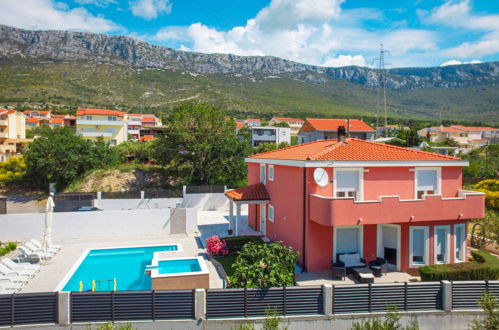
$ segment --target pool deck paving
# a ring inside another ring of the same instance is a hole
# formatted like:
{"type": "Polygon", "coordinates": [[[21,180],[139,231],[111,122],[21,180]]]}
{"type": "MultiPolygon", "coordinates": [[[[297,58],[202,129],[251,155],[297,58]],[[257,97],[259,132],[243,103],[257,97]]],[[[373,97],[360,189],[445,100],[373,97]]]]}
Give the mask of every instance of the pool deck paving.
{"type": "MultiPolygon", "coordinates": [[[[41,292],[55,292],[73,266],[87,249],[98,248],[115,248],[139,246],[181,244],[184,251],[174,253],[176,257],[193,256],[205,256],[205,250],[197,244],[199,240],[194,236],[181,234],[175,235],[146,235],[142,236],[93,238],[91,239],[63,239],[55,240],[54,244],[61,245],[62,249],[50,260],[42,263],[42,267],[39,273],[33,278],[21,289],[20,293],[41,292]]],[[[210,274],[210,288],[219,288],[223,287],[223,282],[212,263],[205,258],[210,274]]]]}

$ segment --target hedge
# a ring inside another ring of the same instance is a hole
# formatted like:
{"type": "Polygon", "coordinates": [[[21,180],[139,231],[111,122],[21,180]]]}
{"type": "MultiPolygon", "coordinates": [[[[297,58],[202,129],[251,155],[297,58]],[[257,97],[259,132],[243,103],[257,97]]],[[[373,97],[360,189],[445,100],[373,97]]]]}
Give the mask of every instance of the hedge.
{"type": "Polygon", "coordinates": [[[257,236],[239,236],[235,237],[225,237],[220,239],[223,240],[227,243],[227,249],[228,247],[230,253],[237,252],[241,250],[245,244],[250,243],[248,242],[253,242],[256,244],[262,244],[264,243],[261,237],[257,236]]]}
{"type": "Polygon", "coordinates": [[[432,265],[420,267],[419,271],[422,281],[434,281],[449,280],[453,281],[464,280],[495,280],[499,279],[499,259],[491,255],[487,251],[481,250],[471,252],[474,261],[470,262],[450,264],[432,265]]]}
{"type": "Polygon", "coordinates": [[[17,246],[16,244],[12,242],[8,242],[8,244],[2,247],[0,247],[0,256],[3,256],[13,251],[17,248],[17,246]]]}

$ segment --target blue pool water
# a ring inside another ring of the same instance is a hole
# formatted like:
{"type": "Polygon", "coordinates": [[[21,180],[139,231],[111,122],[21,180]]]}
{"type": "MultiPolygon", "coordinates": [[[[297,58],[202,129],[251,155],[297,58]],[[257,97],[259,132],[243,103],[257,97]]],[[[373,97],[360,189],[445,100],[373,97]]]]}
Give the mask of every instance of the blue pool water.
{"type": "Polygon", "coordinates": [[[152,290],[151,277],[145,274],[146,265],[150,265],[154,252],[163,251],[177,251],[177,245],[168,245],[166,246],[159,246],[127,248],[90,250],[88,254],[78,268],[64,287],[62,291],[80,291],[80,281],[83,281],[83,291],[91,290],[92,286],[92,281],[96,279],[96,291],[106,291],[113,290],[114,284],[112,279],[116,278],[117,290],[152,290]]]}
{"type": "Polygon", "coordinates": [[[201,267],[197,259],[181,259],[179,260],[164,260],[158,262],[158,273],[161,274],[182,273],[193,272],[197,272],[201,271],[201,267]]]}

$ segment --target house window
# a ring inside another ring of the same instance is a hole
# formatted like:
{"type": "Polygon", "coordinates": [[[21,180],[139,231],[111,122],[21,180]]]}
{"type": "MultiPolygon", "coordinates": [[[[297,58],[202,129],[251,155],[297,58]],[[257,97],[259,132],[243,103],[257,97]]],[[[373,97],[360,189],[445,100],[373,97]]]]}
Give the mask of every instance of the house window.
{"type": "Polygon", "coordinates": [[[260,164],[260,182],[265,184],[266,182],[266,165],[264,164],[260,164]]]}
{"type": "Polygon", "coordinates": [[[269,165],[269,170],[268,177],[270,181],[274,181],[274,167],[273,165],[269,165]]]}
{"type": "Polygon", "coordinates": [[[86,120],[92,120],[92,116],[91,115],[87,115],[86,118],[86,120]]]}
{"type": "Polygon", "coordinates": [[[410,226],[410,266],[415,267],[428,264],[429,238],[429,230],[427,226],[410,226]]]}
{"type": "Polygon", "coordinates": [[[335,197],[346,198],[352,198],[352,197],[356,200],[362,200],[360,185],[362,171],[358,169],[353,169],[343,170],[335,169],[335,197]]]}
{"type": "Polygon", "coordinates": [[[435,226],[434,229],[434,263],[441,264],[450,262],[450,232],[450,226],[435,226]]]}
{"type": "Polygon", "coordinates": [[[268,210],[269,213],[268,216],[269,221],[274,222],[274,207],[271,205],[269,205],[268,210]]]}
{"type": "Polygon", "coordinates": [[[108,120],[111,121],[116,121],[116,117],[114,116],[108,116],[108,120]]]}
{"type": "Polygon", "coordinates": [[[440,168],[431,168],[426,169],[416,169],[415,174],[416,172],[416,178],[415,182],[416,190],[415,194],[417,199],[422,199],[424,195],[431,195],[440,194],[440,183],[441,173],[440,168]]]}
{"type": "Polygon", "coordinates": [[[464,262],[466,258],[465,249],[465,238],[466,240],[465,224],[457,224],[455,225],[454,226],[454,245],[455,261],[453,262],[464,262]]]}

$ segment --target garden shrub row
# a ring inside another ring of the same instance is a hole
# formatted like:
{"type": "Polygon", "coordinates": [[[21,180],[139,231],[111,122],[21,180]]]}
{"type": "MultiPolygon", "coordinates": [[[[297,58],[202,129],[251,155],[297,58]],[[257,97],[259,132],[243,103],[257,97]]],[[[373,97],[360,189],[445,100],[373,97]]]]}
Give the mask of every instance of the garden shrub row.
{"type": "Polygon", "coordinates": [[[235,237],[225,237],[220,239],[224,241],[225,241],[227,245],[227,247],[230,253],[238,252],[242,249],[244,245],[250,242],[252,242],[256,244],[262,244],[264,243],[261,237],[255,236],[239,236],[235,237]]]}
{"type": "Polygon", "coordinates": [[[17,245],[15,243],[11,242],[10,242],[4,246],[1,246],[0,249],[0,256],[3,256],[13,251],[17,248],[17,245]]]}
{"type": "Polygon", "coordinates": [[[481,250],[471,252],[474,261],[461,263],[422,266],[419,270],[422,281],[435,281],[448,280],[452,281],[467,280],[495,280],[499,279],[499,259],[491,255],[487,251],[481,250]]]}

